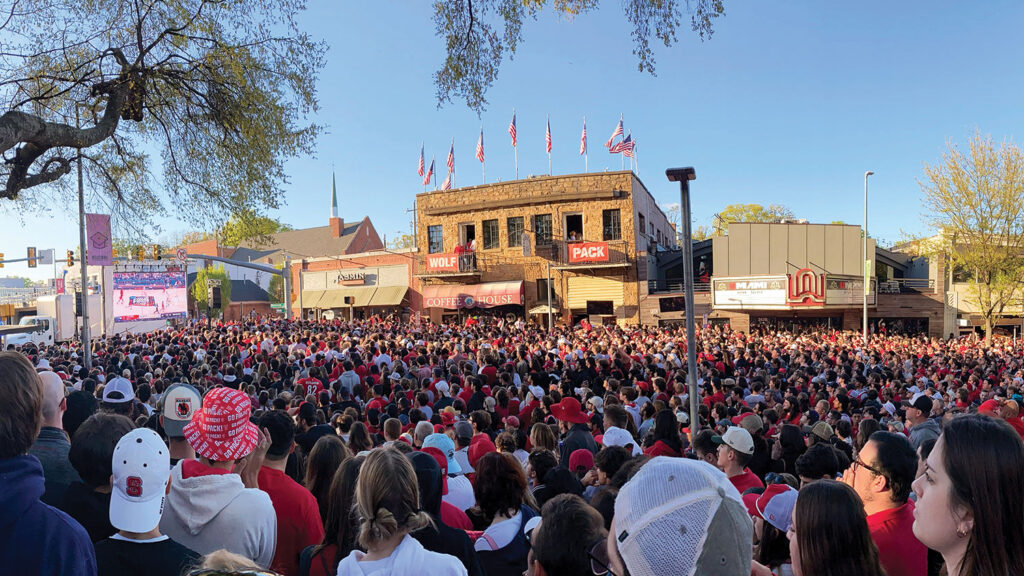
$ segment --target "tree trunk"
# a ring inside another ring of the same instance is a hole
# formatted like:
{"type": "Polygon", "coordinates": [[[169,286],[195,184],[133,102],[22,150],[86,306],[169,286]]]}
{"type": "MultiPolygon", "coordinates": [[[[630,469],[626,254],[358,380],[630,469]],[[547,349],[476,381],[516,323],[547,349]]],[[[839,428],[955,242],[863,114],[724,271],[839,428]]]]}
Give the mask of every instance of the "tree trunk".
{"type": "Polygon", "coordinates": [[[986,316],[984,320],[985,340],[986,347],[991,346],[991,341],[993,332],[992,319],[986,316]]]}

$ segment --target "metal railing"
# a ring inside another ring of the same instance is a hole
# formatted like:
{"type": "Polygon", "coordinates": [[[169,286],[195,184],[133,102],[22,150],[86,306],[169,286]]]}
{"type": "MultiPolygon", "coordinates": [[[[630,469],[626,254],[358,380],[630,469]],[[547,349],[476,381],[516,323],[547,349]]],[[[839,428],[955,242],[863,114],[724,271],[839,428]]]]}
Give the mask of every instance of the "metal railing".
{"type": "Polygon", "coordinates": [[[478,252],[457,254],[451,253],[421,255],[417,257],[417,266],[418,276],[449,276],[473,274],[477,274],[482,270],[483,264],[483,256],[478,252]],[[455,265],[442,270],[436,269],[428,269],[428,263],[432,260],[441,257],[450,257],[454,258],[455,265]]]}
{"type": "Polygon", "coordinates": [[[26,304],[35,302],[39,296],[51,295],[56,293],[55,287],[39,287],[13,288],[5,287],[0,289],[0,304],[26,304]]]}
{"type": "Polygon", "coordinates": [[[936,291],[934,279],[899,278],[878,282],[878,293],[883,294],[920,293],[933,293],[936,291]]]}
{"type": "Polygon", "coordinates": [[[564,267],[590,267],[628,264],[630,260],[625,241],[590,241],[584,240],[580,241],[552,240],[550,244],[543,244],[536,247],[537,256],[551,260],[553,265],[564,267]],[[570,248],[580,248],[588,244],[595,252],[593,256],[582,254],[575,258],[570,259],[570,248]],[[607,249],[607,254],[597,254],[601,244],[606,245],[607,249]]]}
{"type": "MultiPolygon", "coordinates": [[[[669,278],[671,279],[648,280],[648,294],[667,293],[682,293],[684,290],[684,282],[682,278],[669,278]]],[[[699,281],[694,283],[694,292],[698,293],[703,292],[710,292],[711,288],[710,282],[701,282],[699,281]]]]}

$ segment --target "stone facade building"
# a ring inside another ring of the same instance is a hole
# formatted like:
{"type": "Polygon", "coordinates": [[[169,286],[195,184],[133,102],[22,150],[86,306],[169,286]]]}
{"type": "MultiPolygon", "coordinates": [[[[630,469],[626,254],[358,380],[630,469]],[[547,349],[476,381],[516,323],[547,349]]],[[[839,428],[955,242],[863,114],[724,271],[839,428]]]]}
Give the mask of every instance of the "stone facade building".
{"type": "Polygon", "coordinates": [[[647,281],[658,246],[675,247],[675,230],[637,175],[628,171],[531,178],[417,195],[417,244],[419,252],[415,274],[419,281],[423,314],[434,320],[484,312],[531,318],[544,325],[547,321],[549,276],[553,316],[568,323],[586,317],[592,322],[640,323],[640,284],[647,281]]]}

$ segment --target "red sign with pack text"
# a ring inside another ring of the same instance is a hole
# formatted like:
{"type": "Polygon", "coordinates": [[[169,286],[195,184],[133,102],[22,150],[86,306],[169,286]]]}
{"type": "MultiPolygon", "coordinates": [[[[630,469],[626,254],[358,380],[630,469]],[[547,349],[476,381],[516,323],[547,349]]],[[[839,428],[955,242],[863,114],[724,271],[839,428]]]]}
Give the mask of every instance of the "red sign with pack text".
{"type": "Polygon", "coordinates": [[[580,242],[568,244],[568,263],[609,262],[609,255],[608,244],[604,242],[580,242]]]}

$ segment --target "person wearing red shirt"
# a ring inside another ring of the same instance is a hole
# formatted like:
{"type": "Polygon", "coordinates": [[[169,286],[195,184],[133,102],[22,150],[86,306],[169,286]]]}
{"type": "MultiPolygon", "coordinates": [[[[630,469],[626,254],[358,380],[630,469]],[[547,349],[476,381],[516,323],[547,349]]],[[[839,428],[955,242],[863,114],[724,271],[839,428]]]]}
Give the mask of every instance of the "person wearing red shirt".
{"type": "Polygon", "coordinates": [[[269,432],[271,443],[258,476],[258,487],[270,497],[277,516],[277,536],[275,553],[271,569],[285,576],[297,576],[299,572],[299,558],[304,548],[321,542],[325,534],[317,501],[309,491],[284,473],[289,454],[293,451],[295,429],[291,418],[281,411],[273,411],[264,415],[259,422],[260,427],[269,432]]]}
{"type": "Polygon", "coordinates": [[[764,484],[757,476],[746,467],[754,454],[754,440],[748,431],[738,426],[731,426],[720,436],[716,435],[712,437],[712,441],[718,445],[718,454],[717,465],[728,477],[740,494],[750,488],[763,488],[764,484]]]}
{"type": "Polygon", "coordinates": [[[1019,415],[1020,411],[1019,404],[1014,400],[1006,400],[1001,403],[998,413],[1006,422],[1010,424],[1019,435],[1024,439],[1024,422],[1019,415]]]}
{"type": "Polygon", "coordinates": [[[918,460],[909,440],[903,435],[882,431],[873,433],[849,469],[843,474],[841,481],[851,486],[860,497],[864,505],[868,526],[873,540],[878,548],[880,563],[889,576],[924,576],[927,572],[928,550],[913,534],[914,512],[914,503],[908,499],[916,475],[918,460]]]}

